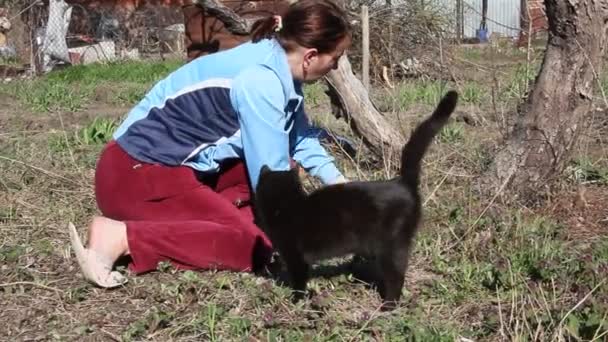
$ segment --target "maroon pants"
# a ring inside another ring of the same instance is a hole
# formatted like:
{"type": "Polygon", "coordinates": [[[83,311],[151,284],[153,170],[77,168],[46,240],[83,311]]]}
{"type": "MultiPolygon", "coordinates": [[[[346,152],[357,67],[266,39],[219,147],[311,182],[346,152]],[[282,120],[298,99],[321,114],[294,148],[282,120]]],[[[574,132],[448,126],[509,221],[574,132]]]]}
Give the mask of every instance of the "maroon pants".
{"type": "Polygon", "coordinates": [[[103,215],[108,218],[125,222],[131,259],[129,267],[135,274],[155,270],[159,261],[170,261],[175,267],[183,269],[225,269],[237,271],[253,271],[269,262],[272,249],[270,241],[253,222],[253,214],[250,206],[237,207],[236,203],[249,201],[250,192],[244,165],[238,161],[217,176],[200,180],[191,168],[183,166],[175,167],[143,163],[131,158],[119,145],[112,141],[105,148],[97,164],[95,179],[95,189],[97,204],[103,215]]]}

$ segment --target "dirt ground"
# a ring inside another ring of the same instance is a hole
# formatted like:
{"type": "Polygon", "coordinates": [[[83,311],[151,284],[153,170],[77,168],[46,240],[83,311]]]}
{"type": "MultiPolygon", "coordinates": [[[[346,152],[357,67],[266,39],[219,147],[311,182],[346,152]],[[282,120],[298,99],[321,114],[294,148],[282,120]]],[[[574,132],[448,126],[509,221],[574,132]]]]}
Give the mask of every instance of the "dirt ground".
{"type": "MultiPolygon", "coordinates": [[[[450,128],[442,133],[426,159],[424,168],[425,224],[418,240],[404,291],[405,303],[394,313],[379,313],[377,293],[331,262],[315,268],[316,278],[310,284],[312,298],[296,305],[289,301],[289,290],[271,278],[244,273],[213,271],[180,271],[161,263],[157,272],[130,277],[127,286],[112,290],[98,289],[83,280],[68,243],[67,222],[74,221],[82,235],[91,217],[97,213],[93,190],[94,165],[107,133],[92,124],[96,118],[120,119],[132,104],[117,105],[112,102],[121,84],[98,85],[79,110],[56,109],[40,112],[29,107],[9,83],[0,87],[0,118],[0,340],[5,341],[171,341],[263,341],[419,341],[578,340],[606,340],[608,329],[608,205],[608,119],[605,110],[597,111],[572,158],[578,161],[563,174],[560,190],[539,209],[477,197],[472,184],[483,170],[500,135],[499,117],[510,117],[515,110],[513,102],[506,101],[496,109],[489,100],[496,73],[503,77],[501,88],[507,93],[516,82],[508,79],[522,57],[514,57],[499,61],[464,53],[465,62],[455,69],[460,79],[470,83],[469,102],[464,102],[450,128]],[[477,123],[466,122],[472,117],[477,123]]],[[[375,100],[384,104],[419,94],[397,110],[402,119],[417,120],[430,110],[434,97],[427,101],[423,93],[432,87],[416,83],[394,90],[389,97],[379,90],[375,100]]],[[[339,164],[350,178],[382,178],[386,172],[381,168],[337,154],[339,164]]],[[[326,114],[329,108],[325,99],[317,96],[308,108],[314,119],[356,140],[344,124],[326,114]]]]}

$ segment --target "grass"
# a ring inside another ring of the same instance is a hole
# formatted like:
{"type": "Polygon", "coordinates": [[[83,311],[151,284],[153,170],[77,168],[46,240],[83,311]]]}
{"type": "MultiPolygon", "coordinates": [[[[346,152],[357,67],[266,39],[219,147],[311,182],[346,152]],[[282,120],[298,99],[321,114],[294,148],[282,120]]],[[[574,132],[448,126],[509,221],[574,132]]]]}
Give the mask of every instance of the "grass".
{"type": "MultiPolygon", "coordinates": [[[[131,277],[127,286],[110,291],[94,288],[82,279],[67,243],[66,221],[74,221],[83,233],[90,217],[98,213],[93,192],[93,174],[99,151],[110,138],[120,119],[113,116],[68,115],[69,110],[81,111],[93,102],[102,109],[117,106],[113,96],[95,97],[94,90],[101,84],[113,84],[112,94],[136,92],[148,85],[179,64],[130,64],[109,66],[97,65],[68,69],[9,87],[29,87],[31,98],[40,98],[40,112],[31,113],[31,102],[18,113],[0,114],[0,158],[0,307],[0,335],[9,340],[76,340],[167,341],[171,340],[238,341],[453,341],[468,339],[476,341],[604,341],[608,335],[608,239],[603,221],[608,193],[605,159],[583,155],[572,161],[563,179],[565,190],[570,184],[588,186],[587,208],[576,209],[567,190],[557,196],[566,204],[551,203],[545,208],[523,208],[513,204],[493,203],[476,195],[474,179],[492,159],[493,138],[490,126],[474,127],[455,120],[442,130],[425,159],[422,190],[425,201],[425,217],[408,271],[403,306],[393,313],[378,313],[379,295],[339,266],[349,259],[329,261],[315,267],[310,299],[292,305],[289,290],[273,279],[242,273],[215,271],[178,271],[168,263],[160,263],[156,272],[131,277]],[[571,218],[585,217],[584,225],[570,225],[571,218]],[[28,127],[30,121],[37,121],[40,126],[28,127]],[[62,124],[55,120],[62,113],[62,124]],[[594,212],[599,218],[591,223],[594,212]],[[591,230],[592,223],[601,228],[591,230]]],[[[404,83],[385,98],[396,103],[395,111],[432,106],[449,84],[427,81],[404,83]]],[[[468,107],[487,113],[488,86],[476,79],[463,82],[463,99],[468,107]]],[[[322,117],[328,109],[321,84],[305,86],[308,112],[315,121],[333,125],[334,121],[322,117]]],[[[355,168],[368,178],[384,177],[385,171],[361,162],[357,164],[337,152],[335,156],[351,178],[358,178],[355,168]]],[[[521,93],[524,72],[516,67],[504,99],[506,104],[521,93]]],[[[138,96],[126,95],[123,103],[132,105],[138,96]]]]}
{"type": "MultiPolygon", "coordinates": [[[[387,111],[406,111],[421,105],[430,106],[434,106],[445,93],[450,89],[455,89],[458,87],[451,82],[435,81],[406,81],[398,84],[394,90],[382,91],[376,100],[384,104],[384,107],[390,109],[387,111]]],[[[479,105],[488,100],[490,91],[476,81],[470,81],[463,84],[460,89],[462,102],[468,104],[479,105]]]]}
{"type": "Polygon", "coordinates": [[[120,105],[130,105],[141,98],[154,83],[182,65],[183,61],[173,60],[151,62],[135,61],[73,66],[62,70],[53,71],[43,77],[29,81],[13,83],[0,87],[0,94],[4,94],[17,97],[22,105],[34,112],[50,112],[65,111],[72,112],[84,109],[100,90],[105,90],[109,93],[105,95],[111,104],[120,105]]]}
{"type": "Polygon", "coordinates": [[[599,160],[593,161],[587,158],[580,158],[572,161],[571,165],[567,169],[574,181],[580,183],[591,183],[608,184],[608,167],[605,160],[599,160]]]}

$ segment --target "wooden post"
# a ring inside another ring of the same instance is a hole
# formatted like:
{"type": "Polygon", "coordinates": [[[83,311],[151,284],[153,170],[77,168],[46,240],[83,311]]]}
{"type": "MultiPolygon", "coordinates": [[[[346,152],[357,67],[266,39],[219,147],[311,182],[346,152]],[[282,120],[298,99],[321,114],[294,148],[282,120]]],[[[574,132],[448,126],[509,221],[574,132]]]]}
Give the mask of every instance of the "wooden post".
{"type": "Polygon", "coordinates": [[[370,62],[369,33],[369,17],[368,6],[364,5],[361,8],[362,32],[362,81],[365,89],[369,91],[370,84],[369,75],[370,62]]]}
{"type": "Polygon", "coordinates": [[[461,16],[462,10],[462,0],[456,0],[456,41],[459,45],[462,41],[463,36],[462,32],[463,28],[463,17],[461,16]]]}

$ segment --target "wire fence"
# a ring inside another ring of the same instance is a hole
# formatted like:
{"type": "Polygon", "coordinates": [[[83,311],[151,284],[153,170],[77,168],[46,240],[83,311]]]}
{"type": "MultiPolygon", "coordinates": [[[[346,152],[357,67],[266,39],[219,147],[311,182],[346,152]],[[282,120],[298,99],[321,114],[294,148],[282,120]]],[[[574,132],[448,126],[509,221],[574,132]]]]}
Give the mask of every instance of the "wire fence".
{"type": "Polygon", "coordinates": [[[115,6],[121,2],[74,0],[69,2],[54,0],[27,0],[7,1],[3,4],[0,0],[0,18],[4,17],[10,24],[7,29],[0,28],[0,65],[8,66],[28,69],[36,74],[43,73],[60,65],[69,65],[112,60],[120,58],[136,58],[163,57],[176,54],[182,56],[185,52],[183,15],[180,6],[172,6],[160,3],[145,3],[135,8],[127,6],[115,6]]]}
{"type": "Polygon", "coordinates": [[[463,43],[472,44],[487,43],[504,46],[510,45],[521,46],[530,32],[533,36],[546,29],[546,17],[541,1],[528,0],[528,8],[521,8],[522,0],[489,0],[485,19],[482,13],[482,0],[352,0],[349,4],[350,13],[355,23],[354,44],[349,53],[349,57],[355,71],[361,70],[362,57],[361,6],[366,5],[369,9],[370,80],[401,79],[405,77],[419,77],[440,78],[449,77],[442,66],[442,52],[448,52],[450,48],[463,43]],[[534,3],[536,11],[529,11],[530,3],[534,3]]]}
{"type": "MultiPolygon", "coordinates": [[[[38,75],[59,66],[122,58],[154,58],[177,54],[185,59],[189,37],[200,36],[202,41],[224,25],[210,24],[191,24],[190,20],[209,21],[210,16],[196,14],[191,5],[178,0],[149,1],[57,0],[0,0],[0,77],[7,76],[7,70],[29,70],[38,75]]],[[[392,78],[420,74],[419,64],[429,65],[438,59],[438,44],[456,44],[473,38],[481,20],[480,0],[347,0],[345,4],[354,23],[354,43],[348,55],[355,71],[361,70],[361,5],[367,5],[369,9],[371,80],[379,80],[388,67],[392,78]]],[[[487,19],[491,30],[507,30],[513,37],[519,33],[520,0],[492,0],[487,19]],[[503,7],[496,7],[499,1],[503,7]]],[[[239,6],[244,11],[276,11],[281,0],[255,0],[249,1],[221,0],[231,7],[239,6]]],[[[243,37],[224,35],[219,35],[217,48],[225,48],[242,41],[243,37]]],[[[200,49],[214,48],[207,40],[200,49]]],[[[197,54],[188,51],[189,59],[197,54]]]]}

